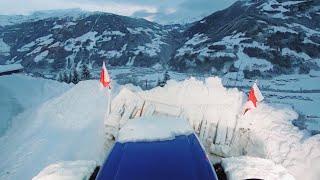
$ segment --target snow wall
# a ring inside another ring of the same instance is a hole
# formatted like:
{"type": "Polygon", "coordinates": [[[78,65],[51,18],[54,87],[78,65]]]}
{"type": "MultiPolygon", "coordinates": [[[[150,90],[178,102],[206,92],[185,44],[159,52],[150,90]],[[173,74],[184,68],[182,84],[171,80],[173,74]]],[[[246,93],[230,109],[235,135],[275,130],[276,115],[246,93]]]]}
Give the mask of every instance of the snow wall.
{"type": "MultiPolygon", "coordinates": [[[[106,91],[99,90],[99,82],[96,80],[83,81],[74,86],[59,82],[40,78],[36,78],[20,75],[13,75],[0,77],[0,95],[7,91],[11,100],[4,104],[16,109],[16,104],[23,107],[22,111],[17,114],[8,116],[12,122],[8,127],[4,134],[0,137],[0,180],[26,179],[30,179],[35,176],[46,166],[63,161],[76,161],[80,160],[89,161],[94,161],[99,164],[103,163],[107,150],[103,122],[105,118],[107,105],[107,96],[106,91]]],[[[0,121],[3,119],[2,113],[6,113],[6,109],[0,109],[0,121]]],[[[119,86],[115,85],[115,94],[119,86]]]]}
{"type": "Polygon", "coordinates": [[[105,121],[106,132],[108,139],[112,140],[117,139],[119,130],[129,121],[139,116],[162,115],[182,117],[187,119],[202,142],[210,156],[213,163],[218,161],[225,157],[242,156],[243,155],[270,159],[274,162],[283,166],[288,169],[290,173],[298,179],[317,179],[320,175],[320,135],[310,137],[306,137],[298,128],[292,125],[292,120],[297,119],[299,115],[290,108],[277,105],[271,105],[261,102],[255,110],[249,111],[246,115],[242,115],[243,109],[243,105],[247,99],[244,93],[234,88],[228,89],[223,86],[220,78],[208,78],[205,82],[192,78],[183,82],[169,81],[167,85],[163,88],[159,87],[148,91],[132,91],[126,88],[122,89],[112,102],[111,114],[105,121]]]}

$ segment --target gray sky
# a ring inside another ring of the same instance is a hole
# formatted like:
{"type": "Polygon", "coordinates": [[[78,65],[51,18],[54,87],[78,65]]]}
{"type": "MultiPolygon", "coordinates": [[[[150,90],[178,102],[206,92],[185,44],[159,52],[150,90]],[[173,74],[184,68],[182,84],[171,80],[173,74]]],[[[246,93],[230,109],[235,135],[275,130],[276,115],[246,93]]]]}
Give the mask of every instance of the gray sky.
{"type": "Polygon", "coordinates": [[[113,13],[128,16],[132,16],[145,18],[149,20],[161,23],[167,23],[191,21],[210,14],[218,10],[226,8],[237,0],[0,0],[0,14],[29,14],[34,11],[43,10],[63,9],[78,8],[90,11],[101,11],[113,13]]]}

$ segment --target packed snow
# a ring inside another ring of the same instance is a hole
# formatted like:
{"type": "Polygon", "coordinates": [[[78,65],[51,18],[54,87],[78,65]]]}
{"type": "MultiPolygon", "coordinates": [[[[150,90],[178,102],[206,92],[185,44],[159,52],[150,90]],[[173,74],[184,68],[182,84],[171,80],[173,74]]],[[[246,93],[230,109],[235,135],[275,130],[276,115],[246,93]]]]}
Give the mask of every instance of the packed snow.
{"type": "Polygon", "coordinates": [[[23,118],[13,121],[14,117],[28,109],[37,107],[38,105],[59,94],[67,90],[70,86],[66,84],[62,84],[55,81],[51,81],[42,79],[38,79],[30,77],[23,75],[15,74],[17,75],[3,76],[0,77],[0,91],[1,89],[0,98],[0,110],[1,114],[0,123],[0,137],[14,124],[18,124],[24,122],[23,118]],[[22,122],[18,121],[21,120],[22,122]]]}
{"type": "Polygon", "coordinates": [[[36,176],[31,179],[34,180],[87,180],[93,172],[97,164],[95,161],[63,161],[65,162],[61,162],[54,164],[52,164],[45,168],[36,176]]]}
{"type": "Polygon", "coordinates": [[[24,67],[20,64],[9,64],[7,65],[0,65],[0,73],[11,71],[24,69],[22,68],[24,67]]]}
{"type": "Polygon", "coordinates": [[[320,134],[310,137],[293,125],[292,121],[298,118],[298,114],[289,107],[283,105],[269,104],[265,102],[259,103],[257,108],[250,111],[243,115],[243,106],[246,100],[245,94],[234,88],[228,89],[222,86],[221,79],[217,78],[209,78],[204,82],[194,79],[186,80],[182,82],[171,81],[163,88],[157,88],[147,91],[140,91],[134,92],[124,88],[113,101],[112,108],[112,112],[105,123],[109,139],[117,139],[119,133],[127,122],[131,122],[139,113],[143,116],[158,115],[163,115],[175,117],[181,117],[186,118],[197,134],[210,155],[212,162],[217,162],[222,157],[240,156],[244,155],[258,157],[268,159],[284,167],[297,179],[315,179],[319,176],[320,158],[320,134]],[[304,173],[308,170],[308,174],[304,173]]]}
{"type": "MultiPolygon", "coordinates": [[[[0,83],[1,89],[9,89],[5,92],[13,97],[12,102],[20,104],[24,108],[17,114],[13,114],[11,126],[0,139],[0,179],[6,180],[17,179],[30,179],[38,174],[47,165],[61,161],[71,161],[82,160],[95,161],[100,164],[106,155],[105,142],[103,123],[107,106],[107,97],[106,92],[100,91],[98,81],[93,80],[81,82],[75,86],[70,86],[66,84],[53,81],[28,77],[22,76],[10,76],[0,77],[0,83]]],[[[2,113],[7,111],[1,108],[2,113]]],[[[6,94],[1,93],[1,95],[6,96],[6,94]]]]}
{"type": "Polygon", "coordinates": [[[175,138],[175,136],[184,135],[188,135],[193,133],[193,130],[185,119],[178,118],[174,118],[163,116],[150,116],[148,117],[143,117],[131,120],[119,131],[119,135],[117,141],[122,143],[127,142],[135,142],[158,141],[171,140],[175,138]]]}
{"type": "Polygon", "coordinates": [[[234,157],[226,158],[222,159],[222,165],[227,176],[228,180],[251,179],[255,179],[278,180],[293,180],[295,179],[292,175],[288,173],[286,169],[280,165],[275,164],[275,163],[270,160],[260,158],[245,156],[241,156],[239,157],[234,157]]]}
{"type": "MultiPolygon", "coordinates": [[[[114,84],[112,92],[113,101],[110,114],[106,119],[107,99],[106,92],[99,90],[98,81],[84,81],[74,86],[47,80],[37,79],[19,75],[0,77],[0,86],[3,86],[14,100],[12,106],[18,107],[17,103],[24,108],[17,113],[10,115],[13,122],[0,139],[0,179],[30,179],[38,175],[45,175],[49,171],[60,172],[51,167],[39,174],[42,169],[51,164],[67,161],[94,161],[100,165],[110,148],[110,143],[117,139],[124,142],[149,139],[145,132],[152,132],[150,139],[165,139],[181,133],[192,133],[183,119],[187,121],[202,142],[207,151],[212,162],[219,162],[222,157],[251,156],[266,159],[275,163],[277,167],[269,170],[273,173],[278,173],[278,165],[288,169],[280,172],[287,172],[297,179],[313,180],[320,176],[320,135],[310,136],[292,125],[292,121],[298,118],[298,114],[288,106],[266,103],[270,96],[265,96],[265,102],[258,103],[258,107],[243,115],[243,106],[247,99],[244,93],[235,88],[224,88],[220,78],[212,77],[202,81],[193,78],[180,82],[170,80],[165,87],[159,87],[146,91],[132,86],[120,87],[114,84]],[[166,127],[169,122],[183,128],[178,130],[170,126],[164,132],[158,133],[157,128],[163,125],[166,127]],[[150,127],[142,130],[136,124],[150,127]],[[159,123],[151,116],[160,116],[159,123]],[[141,119],[135,119],[141,115],[141,119]]],[[[248,164],[253,163],[256,168],[260,167],[258,162],[248,160],[248,164]]],[[[238,173],[237,169],[228,171],[229,175],[238,173]]],[[[268,173],[267,169],[261,170],[262,166],[259,171],[268,173]]],[[[61,170],[65,172],[75,172],[71,170],[61,170]]]]}

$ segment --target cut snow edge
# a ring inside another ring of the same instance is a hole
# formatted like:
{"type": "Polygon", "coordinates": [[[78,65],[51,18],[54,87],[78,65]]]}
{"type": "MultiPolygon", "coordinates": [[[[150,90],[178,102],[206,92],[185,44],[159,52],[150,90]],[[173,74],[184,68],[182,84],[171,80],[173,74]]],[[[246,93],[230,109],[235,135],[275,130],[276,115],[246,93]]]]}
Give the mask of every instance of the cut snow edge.
{"type": "Polygon", "coordinates": [[[189,124],[185,119],[163,116],[151,116],[147,117],[143,117],[131,120],[120,130],[118,138],[118,142],[122,143],[131,142],[141,142],[160,141],[171,140],[180,135],[189,135],[193,133],[193,131],[189,124]]]}

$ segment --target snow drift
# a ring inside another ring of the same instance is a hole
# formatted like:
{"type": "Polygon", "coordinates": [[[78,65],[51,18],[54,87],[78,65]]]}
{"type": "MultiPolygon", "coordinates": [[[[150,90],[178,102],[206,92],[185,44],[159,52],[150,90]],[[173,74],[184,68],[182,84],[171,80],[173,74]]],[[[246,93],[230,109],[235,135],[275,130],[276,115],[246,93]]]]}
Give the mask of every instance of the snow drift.
{"type": "Polygon", "coordinates": [[[0,76],[0,110],[1,114],[0,119],[0,138],[13,123],[23,123],[21,122],[12,122],[12,118],[22,112],[26,110],[37,106],[51,98],[56,96],[66,91],[66,90],[72,86],[66,84],[48,80],[38,78],[34,78],[23,75],[12,75],[8,76],[0,76]]]}
{"type": "Polygon", "coordinates": [[[96,166],[97,165],[95,161],[68,161],[64,162],[60,162],[55,164],[50,165],[43,170],[36,176],[31,180],[84,180],[89,179],[91,174],[96,166]]]}
{"type": "MultiPolygon", "coordinates": [[[[157,88],[147,91],[143,91],[128,86],[122,87],[113,84],[113,92],[112,111],[109,117],[104,121],[107,107],[107,97],[105,92],[99,90],[98,81],[84,81],[74,86],[69,86],[65,84],[52,81],[13,75],[0,78],[0,95],[3,100],[7,98],[7,102],[1,101],[4,105],[10,104],[14,109],[22,107],[17,113],[11,114],[12,124],[0,138],[0,179],[30,179],[35,176],[46,166],[62,161],[75,161],[79,160],[94,161],[101,164],[113,140],[118,138],[119,130],[126,124],[134,118],[142,116],[163,115],[170,117],[180,117],[186,119],[204,145],[211,158],[212,162],[222,157],[240,156],[247,155],[272,160],[275,164],[284,166],[296,179],[317,179],[320,175],[320,135],[309,137],[292,125],[292,121],[299,116],[290,108],[262,103],[255,109],[242,116],[242,107],[246,100],[246,95],[235,88],[229,89],[223,87],[219,78],[209,78],[204,82],[192,78],[181,82],[171,81],[163,88],[157,88]],[[14,100],[8,100],[7,96],[14,100]]],[[[7,112],[4,108],[0,113],[7,112]]]]}
{"type": "Polygon", "coordinates": [[[119,130],[129,121],[134,118],[141,116],[157,115],[158,114],[170,116],[186,118],[197,134],[205,147],[210,154],[213,162],[222,157],[241,156],[245,155],[270,159],[277,164],[281,165],[288,169],[290,173],[298,179],[315,179],[320,176],[320,136],[307,137],[293,125],[291,121],[298,118],[298,114],[290,108],[262,103],[255,109],[243,116],[241,112],[246,99],[245,94],[236,89],[228,89],[223,86],[219,78],[209,78],[204,82],[192,78],[181,82],[169,81],[165,87],[144,91],[133,92],[124,88],[112,102],[112,112],[105,123],[109,139],[117,139],[119,130]]]}
{"type": "Polygon", "coordinates": [[[222,161],[222,165],[227,176],[228,180],[251,179],[256,179],[277,180],[294,180],[294,177],[287,172],[287,170],[280,165],[276,164],[270,160],[260,158],[245,156],[239,156],[241,157],[236,157],[224,158],[222,161]]]}
{"type": "Polygon", "coordinates": [[[193,133],[193,131],[186,120],[179,118],[173,118],[162,116],[157,116],[155,117],[147,117],[137,118],[132,121],[128,122],[119,132],[119,136],[117,141],[121,143],[130,142],[139,142],[158,141],[171,140],[180,135],[188,135],[193,133]]]}
{"type": "Polygon", "coordinates": [[[27,87],[32,88],[40,82],[46,84],[50,84],[48,91],[65,91],[64,93],[48,100],[38,106],[26,110],[13,118],[13,125],[0,140],[0,179],[4,180],[8,179],[30,179],[33,177],[49,164],[61,161],[92,160],[98,163],[103,161],[106,152],[105,147],[105,141],[103,123],[107,106],[107,100],[105,92],[99,90],[99,86],[98,81],[87,81],[81,82],[70,89],[66,91],[65,84],[47,80],[43,80],[32,78],[25,78],[22,82],[19,77],[11,77],[10,84],[0,85],[10,87],[10,91],[18,99],[26,104],[28,100],[35,100],[39,98],[43,98],[39,102],[44,100],[49,93],[43,89],[39,89],[40,93],[35,92],[28,95],[30,96],[24,96],[28,91],[27,87]],[[20,88],[16,88],[15,83],[19,84],[20,88]]]}

